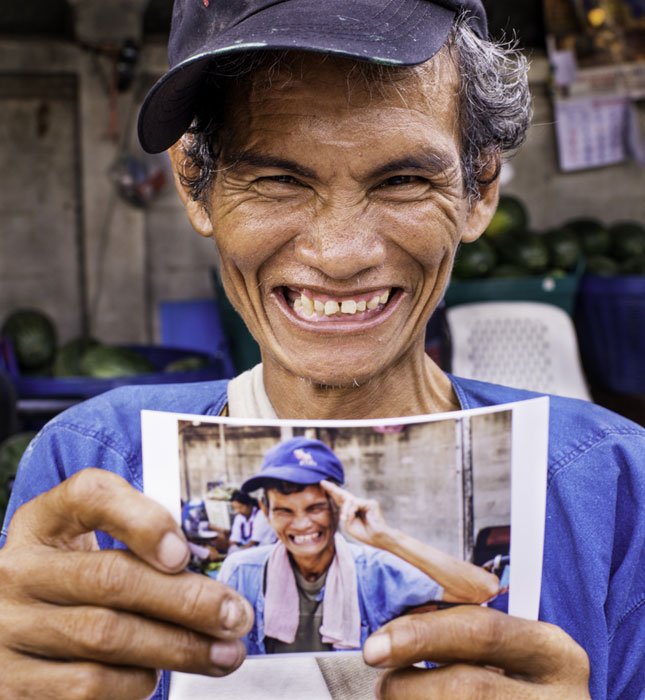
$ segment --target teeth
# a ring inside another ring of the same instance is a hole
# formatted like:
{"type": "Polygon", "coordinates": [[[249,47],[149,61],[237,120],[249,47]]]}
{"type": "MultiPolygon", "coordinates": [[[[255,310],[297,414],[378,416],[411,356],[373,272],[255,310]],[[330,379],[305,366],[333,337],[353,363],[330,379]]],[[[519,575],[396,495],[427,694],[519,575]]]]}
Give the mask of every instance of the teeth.
{"type": "Polygon", "coordinates": [[[340,302],[333,300],[328,300],[324,302],[307,296],[303,293],[294,301],[294,310],[305,317],[311,317],[315,314],[319,317],[336,315],[339,313],[352,315],[375,309],[379,306],[386,304],[389,299],[390,293],[390,289],[382,294],[374,296],[368,301],[362,300],[358,301],[351,299],[347,299],[340,302]]]}
{"type": "Polygon", "coordinates": [[[318,534],[305,535],[295,536],[293,538],[296,544],[302,544],[314,541],[318,538],[318,534]]]}
{"type": "Polygon", "coordinates": [[[324,311],[325,315],[330,316],[335,314],[339,311],[340,307],[337,301],[327,300],[324,305],[324,311]]]}
{"type": "Polygon", "coordinates": [[[302,307],[305,314],[309,316],[313,315],[314,311],[314,305],[313,300],[303,294],[301,296],[302,307]]]}

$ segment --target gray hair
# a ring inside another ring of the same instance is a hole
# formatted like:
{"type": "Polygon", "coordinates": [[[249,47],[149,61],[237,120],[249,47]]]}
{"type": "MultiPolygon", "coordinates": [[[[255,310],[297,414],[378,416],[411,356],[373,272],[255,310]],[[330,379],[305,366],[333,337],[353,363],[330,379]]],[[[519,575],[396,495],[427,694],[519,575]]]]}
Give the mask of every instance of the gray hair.
{"type": "MultiPolygon", "coordinates": [[[[465,193],[471,202],[480,197],[480,188],[495,181],[499,175],[502,159],[520,146],[524,139],[532,117],[532,106],[528,83],[528,62],[514,42],[495,42],[480,39],[469,27],[467,18],[461,17],[457,21],[445,48],[456,67],[459,78],[459,114],[461,145],[461,165],[465,193]]],[[[188,188],[193,199],[205,202],[217,171],[220,151],[218,137],[225,122],[225,108],[221,97],[222,79],[237,80],[261,68],[266,68],[267,87],[284,67],[291,68],[289,52],[260,52],[231,59],[228,64],[220,65],[206,79],[197,114],[182,144],[189,167],[180,176],[183,185],[188,188]]],[[[422,74],[424,65],[408,67],[377,64],[356,61],[348,76],[348,82],[359,77],[368,89],[382,89],[416,72],[422,74]]]]}

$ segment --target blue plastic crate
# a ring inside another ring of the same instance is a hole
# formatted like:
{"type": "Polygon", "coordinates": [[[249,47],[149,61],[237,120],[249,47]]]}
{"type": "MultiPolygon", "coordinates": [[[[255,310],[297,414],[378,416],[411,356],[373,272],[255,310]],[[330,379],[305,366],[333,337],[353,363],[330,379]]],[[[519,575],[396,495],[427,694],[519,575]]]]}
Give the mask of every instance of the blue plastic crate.
{"type": "Polygon", "coordinates": [[[8,342],[4,340],[0,345],[0,367],[4,369],[11,378],[19,399],[74,399],[83,400],[120,386],[162,384],[207,381],[228,377],[228,358],[214,354],[199,353],[195,351],[159,346],[131,345],[127,347],[145,358],[159,371],[138,375],[106,379],[79,376],[75,377],[31,377],[20,375],[8,342]],[[201,356],[208,362],[204,367],[193,370],[177,372],[164,372],[163,368],[170,363],[190,356],[201,356]]]}
{"type": "Polygon", "coordinates": [[[587,274],[582,277],[574,317],[582,362],[591,383],[614,392],[629,394],[645,394],[645,276],[626,276],[606,277],[587,274]]]}

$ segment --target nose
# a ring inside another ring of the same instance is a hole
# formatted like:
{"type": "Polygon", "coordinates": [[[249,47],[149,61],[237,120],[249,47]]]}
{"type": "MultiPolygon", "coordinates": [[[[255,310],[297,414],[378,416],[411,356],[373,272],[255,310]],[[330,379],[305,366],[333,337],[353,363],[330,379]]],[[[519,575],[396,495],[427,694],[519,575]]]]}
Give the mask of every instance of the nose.
{"type": "Polygon", "coordinates": [[[298,514],[294,516],[291,522],[291,529],[298,533],[306,532],[307,530],[311,529],[312,521],[310,517],[306,512],[302,514],[298,514]]]}
{"type": "Polygon", "coordinates": [[[359,205],[343,204],[330,202],[320,206],[308,222],[306,230],[295,240],[296,256],[300,262],[321,272],[330,279],[339,280],[348,280],[384,263],[386,252],[385,241],[378,232],[377,224],[369,212],[359,205]]]}

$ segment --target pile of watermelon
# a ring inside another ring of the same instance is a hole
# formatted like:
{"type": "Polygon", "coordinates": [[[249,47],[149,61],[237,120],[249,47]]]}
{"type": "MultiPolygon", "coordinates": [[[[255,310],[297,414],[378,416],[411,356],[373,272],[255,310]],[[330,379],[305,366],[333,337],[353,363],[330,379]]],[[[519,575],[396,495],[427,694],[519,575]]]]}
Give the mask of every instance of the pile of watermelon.
{"type": "Polygon", "coordinates": [[[36,433],[24,431],[13,435],[5,439],[0,445],[0,520],[3,519],[6,508],[21,457],[36,433]]]}
{"type": "MultiPolygon", "coordinates": [[[[6,318],[0,328],[0,337],[9,340],[21,375],[29,377],[89,377],[101,379],[111,379],[152,373],[160,371],[151,362],[133,349],[103,343],[91,337],[77,337],[61,345],[58,341],[58,334],[54,323],[48,315],[38,309],[17,309],[6,318]]],[[[180,372],[200,369],[207,364],[207,359],[200,356],[187,356],[164,367],[163,372],[180,372]]]]}
{"type": "Polygon", "coordinates": [[[566,275],[583,266],[586,272],[598,275],[645,275],[645,226],[638,222],[630,221],[617,222],[608,226],[593,218],[575,218],[554,229],[538,232],[531,229],[527,210],[521,200],[509,195],[502,195],[496,212],[484,234],[475,242],[461,246],[456,256],[453,277],[459,280],[490,278],[506,278],[549,275],[557,277],[566,275]]]}

